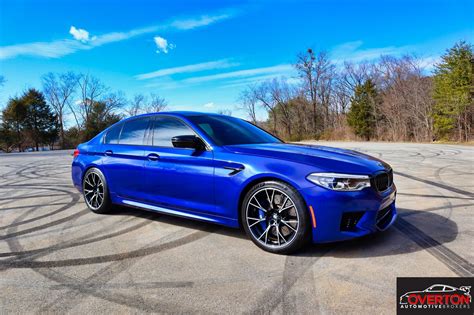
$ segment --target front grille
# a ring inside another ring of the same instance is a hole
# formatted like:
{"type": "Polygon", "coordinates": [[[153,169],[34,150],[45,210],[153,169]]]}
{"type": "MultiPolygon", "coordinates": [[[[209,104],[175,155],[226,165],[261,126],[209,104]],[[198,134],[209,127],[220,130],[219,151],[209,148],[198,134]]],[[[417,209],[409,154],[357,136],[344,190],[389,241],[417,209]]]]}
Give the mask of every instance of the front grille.
{"type": "Polygon", "coordinates": [[[340,227],[341,231],[352,231],[356,230],[356,226],[359,221],[363,215],[365,213],[363,212],[347,212],[349,213],[344,213],[342,217],[340,227]]]}
{"type": "Polygon", "coordinates": [[[377,191],[382,192],[388,189],[392,185],[393,181],[393,172],[391,169],[390,171],[381,173],[372,178],[372,184],[375,188],[377,191]]]}

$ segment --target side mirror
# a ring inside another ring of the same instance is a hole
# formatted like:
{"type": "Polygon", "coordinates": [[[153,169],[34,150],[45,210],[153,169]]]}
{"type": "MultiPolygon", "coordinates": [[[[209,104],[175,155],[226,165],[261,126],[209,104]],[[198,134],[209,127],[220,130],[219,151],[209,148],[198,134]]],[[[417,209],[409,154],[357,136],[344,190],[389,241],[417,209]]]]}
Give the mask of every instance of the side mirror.
{"type": "Polygon", "coordinates": [[[179,148],[189,148],[197,150],[205,150],[205,146],[201,139],[194,135],[179,135],[181,136],[176,136],[171,139],[171,141],[174,147],[179,148]]]}

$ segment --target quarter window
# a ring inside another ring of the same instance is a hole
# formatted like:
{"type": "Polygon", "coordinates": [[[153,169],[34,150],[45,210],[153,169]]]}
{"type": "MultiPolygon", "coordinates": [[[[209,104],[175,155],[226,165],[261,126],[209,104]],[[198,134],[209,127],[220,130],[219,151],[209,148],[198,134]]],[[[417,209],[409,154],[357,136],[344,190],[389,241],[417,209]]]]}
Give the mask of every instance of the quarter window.
{"type": "Polygon", "coordinates": [[[104,140],[104,143],[107,144],[118,144],[118,141],[123,124],[124,123],[120,123],[116,125],[109,129],[104,140]]]}
{"type": "Polygon", "coordinates": [[[155,119],[153,131],[153,140],[152,144],[155,146],[166,147],[173,147],[171,140],[174,136],[191,135],[195,135],[194,131],[182,122],[177,119],[173,118],[165,117],[156,117],[155,119]]]}
{"type": "Polygon", "coordinates": [[[144,141],[145,133],[148,127],[149,121],[149,118],[141,118],[125,121],[120,137],[119,144],[135,145],[143,145],[144,141]]]}

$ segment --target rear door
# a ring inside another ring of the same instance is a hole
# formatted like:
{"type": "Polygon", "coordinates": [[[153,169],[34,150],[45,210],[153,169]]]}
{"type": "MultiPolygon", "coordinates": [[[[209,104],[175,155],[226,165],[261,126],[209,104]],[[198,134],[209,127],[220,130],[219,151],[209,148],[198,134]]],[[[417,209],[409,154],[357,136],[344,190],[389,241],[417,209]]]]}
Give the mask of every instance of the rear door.
{"type": "Polygon", "coordinates": [[[185,135],[197,135],[186,123],[175,117],[160,115],[153,122],[153,131],[151,135],[152,143],[145,149],[145,155],[148,159],[145,165],[145,185],[147,201],[159,206],[192,212],[215,213],[214,192],[214,176],[213,151],[197,151],[193,149],[181,148],[175,148],[171,141],[171,137],[185,135]]]}
{"type": "Polygon", "coordinates": [[[144,173],[144,165],[146,160],[144,156],[145,141],[150,125],[150,117],[137,117],[139,118],[130,119],[111,129],[104,138],[103,152],[105,156],[103,160],[103,169],[106,177],[110,192],[119,197],[131,199],[143,199],[144,173]]]}

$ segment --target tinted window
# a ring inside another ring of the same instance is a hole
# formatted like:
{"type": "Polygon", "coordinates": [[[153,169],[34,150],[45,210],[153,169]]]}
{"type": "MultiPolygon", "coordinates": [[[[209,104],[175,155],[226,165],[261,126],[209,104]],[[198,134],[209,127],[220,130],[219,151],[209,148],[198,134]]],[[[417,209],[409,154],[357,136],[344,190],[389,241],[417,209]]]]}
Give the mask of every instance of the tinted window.
{"type": "Polygon", "coordinates": [[[140,145],[144,144],[144,138],[147,127],[148,127],[149,119],[148,117],[144,118],[140,118],[126,121],[122,130],[120,137],[119,143],[122,144],[136,145],[140,145]]]}
{"type": "Polygon", "coordinates": [[[173,147],[171,140],[172,137],[184,135],[195,135],[194,131],[178,119],[166,117],[157,117],[154,123],[153,140],[153,146],[169,147],[173,147]]]}
{"type": "Polygon", "coordinates": [[[281,141],[275,137],[250,123],[243,120],[231,117],[209,115],[209,116],[199,115],[201,116],[191,116],[187,118],[191,121],[219,146],[227,145],[244,144],[269,143],[277,143],[281,141]]]}
{"type": "Polygon", "coordinates": [[[118,144],[118,141],[123,124],[124,123],[119,123],[121,124],[118,124],[109,129],[104,140],[104,143],[109,144],[118,144]]]}
{"type": "Polygon", "coordinates": [[[442,286],[434,286],[430,288],[430,291],[443,291],[444,287],[442,286]]]}

